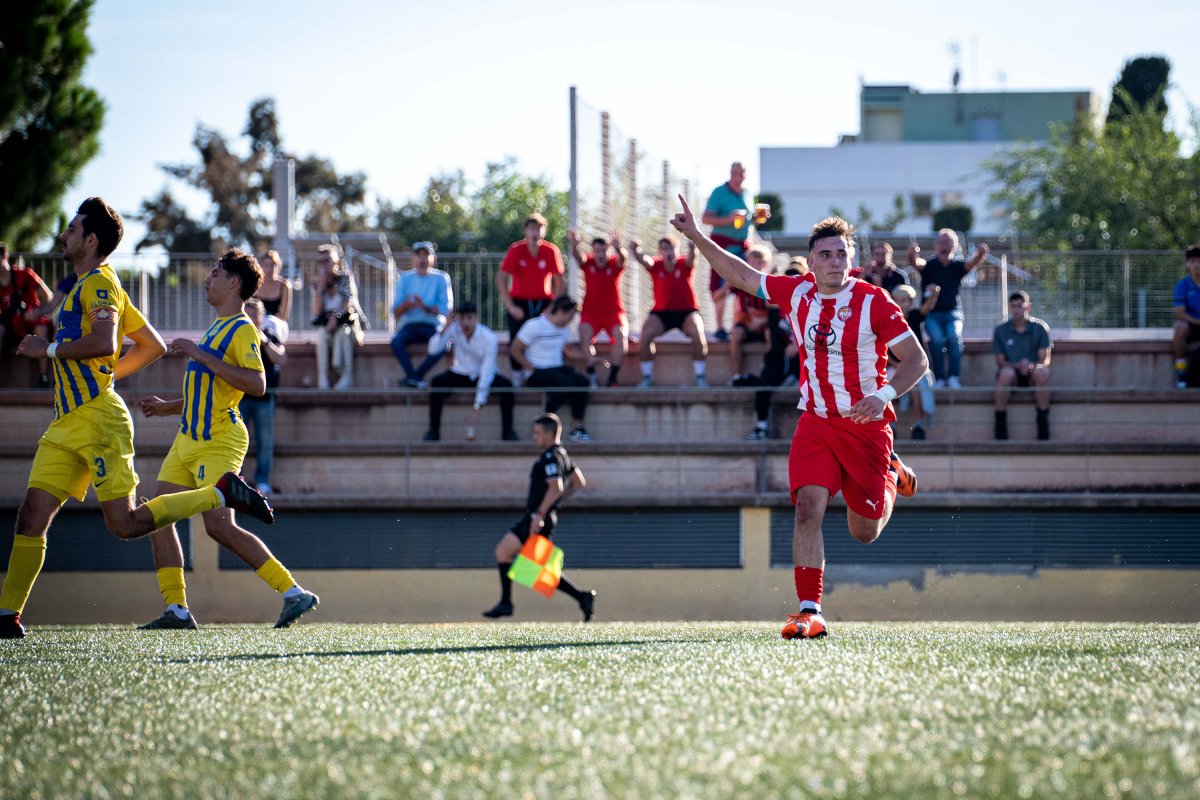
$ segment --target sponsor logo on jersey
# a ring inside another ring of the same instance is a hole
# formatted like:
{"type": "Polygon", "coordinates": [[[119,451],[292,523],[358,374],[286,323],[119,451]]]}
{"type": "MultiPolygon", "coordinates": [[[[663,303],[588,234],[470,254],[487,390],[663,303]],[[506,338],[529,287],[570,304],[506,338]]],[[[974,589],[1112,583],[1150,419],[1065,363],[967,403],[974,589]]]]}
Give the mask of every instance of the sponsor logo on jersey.
{"type": "Polygon", "coordinates": [[[829,348],[836,342],[837,338],[836,333],[832,326],[824,323],[818,323],[811,326],[808,330],[809,339],[818,347],[823,348],[829,348]]]}

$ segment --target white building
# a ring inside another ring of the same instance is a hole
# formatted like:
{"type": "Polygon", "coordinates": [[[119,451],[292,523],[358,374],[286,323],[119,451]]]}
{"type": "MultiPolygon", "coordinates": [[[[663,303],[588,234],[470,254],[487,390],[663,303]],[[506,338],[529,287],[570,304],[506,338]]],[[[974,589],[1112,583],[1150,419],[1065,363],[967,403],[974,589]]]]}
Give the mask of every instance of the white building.
{"type": "Polygon", "coordinates": [[[785,236],[806,235],[812,224],[838,208],[856,222],[861,222],[860,205],[869,209],[875,230],[895,209],[895,197],[900,196],[907,219],[893,227],[900,231],[930,231],[932,213],[947,205],[967,205],[974,211],[974,233],[986,235],[1000,232],[1003,210],[994,206],[988,197],[997,189],[984,166],[987,160],[1023,141],[1045,141],[1054,124],[1071,122],[1082,115],[1096,118],[1099,100],[1087,91],[922,93],[908,86],[863,86],[860,97],[861,135],[842,136],[842,143],[832,147],[772,147],[760,149],[761,191],[781,197],[785,236]]]}

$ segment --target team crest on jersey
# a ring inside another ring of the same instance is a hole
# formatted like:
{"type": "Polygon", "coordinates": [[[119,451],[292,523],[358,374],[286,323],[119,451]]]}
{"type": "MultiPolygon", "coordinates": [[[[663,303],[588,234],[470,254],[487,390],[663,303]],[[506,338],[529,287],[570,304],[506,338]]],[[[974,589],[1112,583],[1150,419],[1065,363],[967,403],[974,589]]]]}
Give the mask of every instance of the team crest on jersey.
{"type": "Polygon", "coordinates": [[[538,264],[539,269],[545,270],[546,268],[546,263],[544,259],[539,259],[538,264]]]}
{"type": "Polygon", "coordinates": [[[838,319],[843,323],[849,320],[853,314],[852,309],[848,306],[843,306],[837,310],[836,314],[838,319]]]}

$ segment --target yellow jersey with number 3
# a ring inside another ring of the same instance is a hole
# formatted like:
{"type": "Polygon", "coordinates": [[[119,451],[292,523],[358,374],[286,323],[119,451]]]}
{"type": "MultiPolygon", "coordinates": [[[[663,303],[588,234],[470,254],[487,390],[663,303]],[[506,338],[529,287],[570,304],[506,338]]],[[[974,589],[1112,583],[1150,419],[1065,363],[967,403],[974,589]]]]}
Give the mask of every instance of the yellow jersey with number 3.
{"type": "MultiPolygon", "coordinates": [[[[193,359],[188,362],[184,379],[184,400],[180,432],[194,440],[209,441],[226,431],[230,426],[242,424],[238,406],[244,394],[216,375],[202,363],[193,359]]],[[[201,349],[234,366],[252,369],[261,372],[265,371],[260,352],[258,330],[244,313],[217,318],[198,342],[201,349]]]]}
{"type": "Polygon", "coordinates": [[[80,360],[61,358],[51,360],[55,374],[55,419],[61,417],[113,387],[114,373],[124,335],[146,326],[147,320],[133,304],[122,287],[120,280],[109,264],[105,263],[83,276],[65,299],[58,320],[55,342],[60,344],[73,341],[89,335],[97,322],[113,320],[119,332],[118,345],[113,355],[80,360]]]}

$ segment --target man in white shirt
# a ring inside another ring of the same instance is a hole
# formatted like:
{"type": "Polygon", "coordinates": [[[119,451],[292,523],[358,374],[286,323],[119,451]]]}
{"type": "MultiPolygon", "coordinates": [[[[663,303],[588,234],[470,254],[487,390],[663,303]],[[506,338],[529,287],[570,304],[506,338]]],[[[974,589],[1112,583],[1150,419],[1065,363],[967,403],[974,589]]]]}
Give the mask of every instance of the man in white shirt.
{"type": "Polygon", "coordinates": [[[577,304],[568,296],[557,297],[542,314],[524,323],[510,346],[510,358],[522,368],[532,372],[525,385],[531,388],[542,387],[558,387],[569,391],[548,391],[545,409],[546,413],[553,413],[565,403],[570,403],[573,419],[573,429],[568,437],[571,441],[584,442],[593,440],[582,424],[589,398],[589,382],[586,376],[573,368],[564,364],[563,353],[570,335],[569,325],[578,310],[577,304]]]}
{"type": "Polygon", "coordinates": [[[477,305],[472,301],[464,301],[457,307],[455,316],[430,338],[428,345],[430,352],[440,352],[449,348],[453,356],[453,367],[432,378],[429,408],[430,428],[424,437],[424,441],[439,441],[442,410],[451,389],[476,389],[472,409],[466,416],[466,438],[474,441],[476,424],[481,408],[487,403],[492,386],[500,389],[501,430],[503,441],[515,441],[521,439],[513,429],[513,414],[514,398],[511,391],[512,383],[496,371],[498,347],[497,338],[492,330],[478,322],[477,305]]]}

